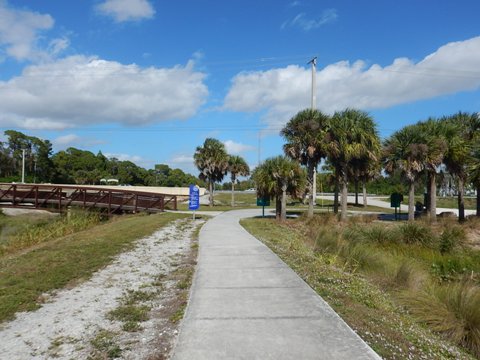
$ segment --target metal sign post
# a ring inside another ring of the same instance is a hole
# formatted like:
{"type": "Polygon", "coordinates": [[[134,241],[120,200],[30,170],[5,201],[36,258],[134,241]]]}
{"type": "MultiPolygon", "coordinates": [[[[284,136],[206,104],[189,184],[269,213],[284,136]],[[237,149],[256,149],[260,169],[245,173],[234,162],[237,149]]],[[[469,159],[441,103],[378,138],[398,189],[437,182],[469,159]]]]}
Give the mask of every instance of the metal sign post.
{"type": "Polygon", "coordinates": [[[262,217],[265,217],[265,206],[270,206],[270,199],[268,198],[261,198],[257,197],[257,206],[262,206],[262,217]]]}
{"type": "Polygon", "coordinates": [[[403,200],[403,195],[399,193],[392,193],[390,199],[391,203],[391,207],[394,207],[395,209],[395,220],[398,220],[397,209],[398,207],[401,211],[401,203],[403,200]]]}
{"type": "Polygon", "coordinates": [[[199,207],[199,187],[196,185],[190,185],[189,190],[189,210],[193,210],[193,220],[195,220],[195,212],[199,207]]]}

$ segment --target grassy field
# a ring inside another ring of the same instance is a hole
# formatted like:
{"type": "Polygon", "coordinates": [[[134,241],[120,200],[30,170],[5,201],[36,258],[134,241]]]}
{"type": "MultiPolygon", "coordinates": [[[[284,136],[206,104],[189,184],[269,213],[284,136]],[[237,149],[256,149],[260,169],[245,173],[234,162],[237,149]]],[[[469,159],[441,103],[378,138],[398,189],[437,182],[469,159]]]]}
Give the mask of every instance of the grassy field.
{"type": "MultiPolygon", "coordinates": [[[[458,208],[458,202],[457,197],[448,197],[444,198],[442,197],[438,197],[437,200],[437,207],[446,208],[454,208],[454,209],[458,208]]],[[[471,197],[466,197],[464,201],[465,201],[465,209],[476,209],[476,199],[471,197]]],[[[419,200],[422,201],[424,200],[419,200]]]]}
{"type": "MultiPolygon", "coordinates": [[[[211,207],[207,205],[200,205],[199,211],[226,211],[234,209],[262,208],[256,205],[256,201],[257,197],[256,193],[250,192],[235,192],[235,207],[231,207],[231,193],[227,192],[216,192],[214,195],[215,206],[211,207]]],[[[394,212],[393,209],[370,206],[364,207],[348,203],[348,211],[356,211],[379,212],[390,214],[394,212]]],[[[291,213],[300,213],[308,209],[308,205],[304,204],[299,200],[288,197],[287,202],[287,207],[291,213]]],[[[318,199],[314,211],[318,213],[332,211],[333,201],[329,200],[324,200],[318,199]]],[[[178,205],[178,210],[188,210],[188,204],[182,203],[178,205]]],[[[272,199],[270,206],[266,207],[266,209],[274,209],[274,203],[272,199]]]]}
{"type": "Polygon", "coordinates": [[[382,223],[368,219],[355,218],[346,226],[340,223],[331,214],[323,214],[309,220],[304,217],[282,223],[269,219],[249,219],[242,222],[248,231],[264,242],[286,262],[344,318],[381,357],[388,359],[410,358],[435,359],[470,359],[480,355],[480,253],[465,246],[467,234],[480,228],[478,223],[470,223],[461,227],[454,222],[440,223],[432,227],[425,223],[382,223]]]}
{"type": "MultiPolygon", "coordinates": [[[[146,215],[124,216],[96,225],[91,224],[83,230],[79,230],[71,234],[48,238],[39,243],[35,242],[28,246],[16,246],[11,242],[9,251],[0,256],[0,322],[13,318],[15,312],[32,310],[38,308],[43,293],[75,284],[90,277],[97,270],[109,263],[116,255],[133,247],[135,240],[151,234],[156,230],[174,220],[188,216],[184,214],[165,213],[154,215],[146,215]]],[[[22,223],[22,217],[17,217],[9,220],[2,219],[6,222],[10,221],[9,226],[22,223]]],[[[48,222],[48,220],[31,219],[23,218],[30,223],[48,222]]]]}

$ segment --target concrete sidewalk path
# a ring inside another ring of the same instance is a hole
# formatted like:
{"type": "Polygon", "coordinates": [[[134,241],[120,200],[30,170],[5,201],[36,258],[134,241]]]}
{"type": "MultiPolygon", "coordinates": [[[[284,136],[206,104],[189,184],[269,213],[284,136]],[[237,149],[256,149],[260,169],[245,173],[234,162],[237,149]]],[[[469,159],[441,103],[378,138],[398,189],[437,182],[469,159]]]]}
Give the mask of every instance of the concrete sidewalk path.
{"type": "Polygon", "coordinates": [[[199,239],[200,245],[198,264],[191,292],[191,296],[173,355],[175,360],[224,359],[379,359],[378,355],[363,342],[320,297],[281,260],[263,244],[238,225],[241,218],[261,215],[261,210],[237,210],[223,213],[208,221],[201,230],[199,239]]]}

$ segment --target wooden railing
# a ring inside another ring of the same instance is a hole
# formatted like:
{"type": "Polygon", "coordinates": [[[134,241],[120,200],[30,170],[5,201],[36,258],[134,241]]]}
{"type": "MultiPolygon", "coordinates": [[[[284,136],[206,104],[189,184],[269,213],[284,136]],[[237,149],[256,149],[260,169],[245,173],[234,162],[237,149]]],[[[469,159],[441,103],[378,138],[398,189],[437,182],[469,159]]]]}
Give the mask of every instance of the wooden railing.
{"type": "Polygon", "coordinates": [[[109,214],[128,212],[159,212],[168,209],[177,210],[177,196],[175,195],[146,192],[132,190],[127,187],[108,187],[108,188],[71,185],[56,185],[20,184],[0,183],[0,207],[8,207],[38,209],[45,209],[53,211],[62,211],[71,206],[75,206],[85,208],[100,208],[109,214]]]}

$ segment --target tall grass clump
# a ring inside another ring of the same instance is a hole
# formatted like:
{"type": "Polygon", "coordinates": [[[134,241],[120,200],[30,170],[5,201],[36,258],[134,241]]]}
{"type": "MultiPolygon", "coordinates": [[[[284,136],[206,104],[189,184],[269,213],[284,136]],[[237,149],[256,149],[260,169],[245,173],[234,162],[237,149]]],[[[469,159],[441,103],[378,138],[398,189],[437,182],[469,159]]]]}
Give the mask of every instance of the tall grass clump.
{"type": "Polygon", "coordinates": [[[421,321],[426,324],[433,330],[441,334],[455,343],[463,346],[469,350],[478,357],[480,357],[480,288],[470,282],[464,281],[462,282],[432,286],[424,291],[409,294],[405,299],[408,305],[409,311],[421,321]]]}
{"type": "Polygon", "coordinates": [[[382,225],[377,225],[375,224],[370,226],[366,225],[358,226],[360,225],[351,226],[345,230],[345,236],[348,240],[355,241],[369,242],[373,243],[384,244],[391,242],[392,240],[391,230],[387,227],[382,225]]]}
{"type": "Polygon", "coordinates": [[[449,226],[445,228],[440,236],[439,241],[439,250],[441,254],[448,253],[464,245],[466,240],[466,235],[465,231],[462,227],[457,225],[458,226],[449,226]]]}
{"type": "Polygon", "coordinates": [[[101,222],[100,214],[95,212],[79,211],[71,211],[70,213],[36,222],[31,222],[25,225],[13,225],[14,230],[2,244],[0,251],[0,255],[20,250],[48,241],[84,230],[101,222]]]}
{"type": "Polygon", "coordinates": [[[314,251],[322,253],[337,253],[341,245],[341,241],[339,232],[335,228],[323,226],[318,228],[317,227],[314,245],[314,251]]]}
{"type": "Polygon", "coordinates": [[[397,227],[396,231],[392,234],[397,241],[407,244],[418,244],[429,247],[433,245],[436,241],[435,236],[430,227],[418,222],[408,222],[397,227]]]}
{"type": "Polygon", "coordinates": [[[415,291],[422,289],[429,280],[428,273],[422,269],[416,262],[409,258],[403,258],[397,265],[396,269],[394,273],[393,282],[394,286],[398,288],[409,289],[415,291]]]}
{"type": "Polygon", "coordinates": [[[355,271],[358,269],[369,271],[385,270],[385,260],[380,252],[368,244],[357,242],[346,241],[340,248],[339,253],[345,264],[350,270],[355,271]]]}

